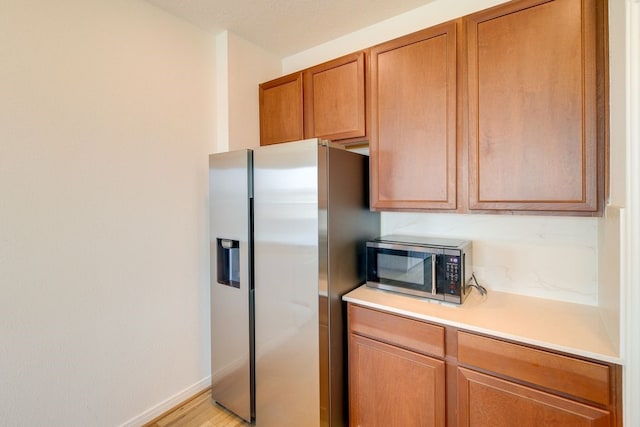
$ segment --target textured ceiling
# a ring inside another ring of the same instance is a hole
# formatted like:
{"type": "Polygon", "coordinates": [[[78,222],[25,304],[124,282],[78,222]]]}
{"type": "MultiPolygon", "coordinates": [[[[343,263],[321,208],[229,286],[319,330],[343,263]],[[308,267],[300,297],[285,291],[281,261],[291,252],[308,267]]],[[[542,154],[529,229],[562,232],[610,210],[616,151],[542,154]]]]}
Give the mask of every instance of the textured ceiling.
{"type": "Polygon", "coordinates": [[[147,0],[148,2],[213,33],[228,30],[249,41],[273,53],[284,57],[301,51],[426,4],[434,0],[147,0]]]}

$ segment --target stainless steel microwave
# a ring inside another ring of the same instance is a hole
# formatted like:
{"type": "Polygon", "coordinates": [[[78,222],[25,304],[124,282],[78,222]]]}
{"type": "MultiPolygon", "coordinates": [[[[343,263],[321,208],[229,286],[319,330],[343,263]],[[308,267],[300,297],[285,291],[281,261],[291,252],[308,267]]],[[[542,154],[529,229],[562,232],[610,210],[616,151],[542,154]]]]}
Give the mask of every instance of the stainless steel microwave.
{"type": "Polygon", "coordinates": [[[461,304],[467,296],[468,290],[466,285],[471,277],[471,241],[464,240],[410,236],[390,235],[366,242],[366,285],[375,288],[403,293],[411,295],[461,304]]]}

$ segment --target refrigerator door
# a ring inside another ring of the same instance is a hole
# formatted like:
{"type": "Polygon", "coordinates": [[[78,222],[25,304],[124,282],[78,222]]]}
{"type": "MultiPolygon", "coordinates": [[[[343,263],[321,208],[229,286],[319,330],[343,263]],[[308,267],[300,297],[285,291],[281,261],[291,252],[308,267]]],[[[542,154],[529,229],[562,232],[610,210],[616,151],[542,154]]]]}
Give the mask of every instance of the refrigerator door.
{"type": "Polygon", "coordinates": [[[252,325],[251,310],[253,295],[251,273],[251,202],[252,184],[251,173],[252,153],[249,149],[209,156],[210,214],[211,326],[212,397],[215,401],[248,421],[252,420],[252,325]]]}
{"type": "Polygon", "coordinates": [[[318,141],[314,139],[263,147],[254,151],[254,204],[255,270],[256,425],[260,427],[307,426],[319,426],[319,317],[318,306],[319,284],[319,231],[321,227],[318,206],[318,141]]]}

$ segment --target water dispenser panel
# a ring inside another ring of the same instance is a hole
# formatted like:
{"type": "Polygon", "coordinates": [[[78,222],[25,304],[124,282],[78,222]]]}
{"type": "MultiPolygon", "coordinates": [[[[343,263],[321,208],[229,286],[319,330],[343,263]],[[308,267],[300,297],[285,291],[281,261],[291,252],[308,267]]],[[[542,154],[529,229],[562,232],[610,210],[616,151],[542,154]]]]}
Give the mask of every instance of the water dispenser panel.
{"type": "Polygon", "coordinates": [[[240,255],[239,240],[234,240],[221,238],[217,238],[217,282],[221,284],[237,288],[240,288],[240,274],[239,255],[240,255]]]}

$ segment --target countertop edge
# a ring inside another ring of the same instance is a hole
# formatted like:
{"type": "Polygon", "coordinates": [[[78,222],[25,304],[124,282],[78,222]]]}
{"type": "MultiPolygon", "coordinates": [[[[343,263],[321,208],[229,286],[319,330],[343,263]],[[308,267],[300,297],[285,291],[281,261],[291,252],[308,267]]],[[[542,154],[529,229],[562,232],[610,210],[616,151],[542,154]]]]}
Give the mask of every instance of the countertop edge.
{"type": "MultiPolygon", "coordinates": [[[[616,355],[592,351],[574,346],[566,346],[552,340],[547,341],[520,334],[511,333],[507,331],[479,326],[470,322],[455,320],[455,311],[452,318],[445,318],[423,312],[419,312],[401,307],[397,302],[406,297],[413,304],[417,303],[412,298],[394,294],[391,299],[395,299],[397,303],[390,302],[389,304],[377,302],[358,291],[366,286],[363,285],[344,295],[342,300],[363,306],[409,317],[488,335],[495,337],[556,351],[590,359],[619,365],[623,365],[623,359],[616,355]]],[[[377,292],[384,296],[384,291],[367,288],[366,292],[377,292]]],[[[430,302],[425,300],[424,311],[428,311],[430,302]]],[[[451,307],[453,311],[463,309],[464,305],[459,307],[451,307]]],[[[557,304],[557,301],[550,301],[550,304],[557,304]]]]}

